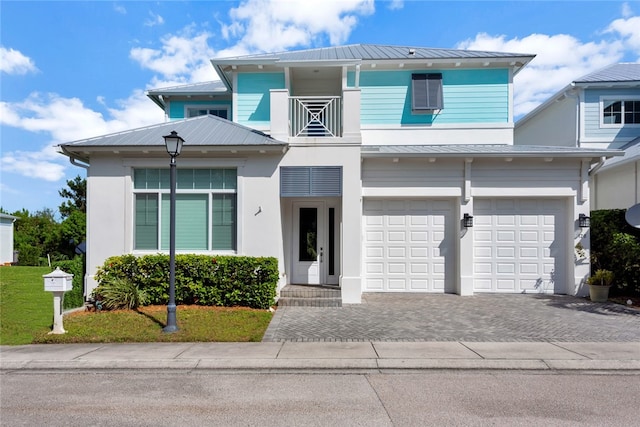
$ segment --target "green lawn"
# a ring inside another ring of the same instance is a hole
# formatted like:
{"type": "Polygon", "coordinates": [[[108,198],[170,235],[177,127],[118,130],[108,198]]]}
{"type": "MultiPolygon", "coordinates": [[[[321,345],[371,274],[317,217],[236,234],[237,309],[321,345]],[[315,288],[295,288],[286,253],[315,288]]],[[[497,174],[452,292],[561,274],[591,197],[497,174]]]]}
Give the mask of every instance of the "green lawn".
{"type": "Polygon", "coordinates": [[[205,307],[197,306],[177,306],[177,316],[178,332],[167,334],[162,332],[166,319],[166,306],[144,307],[137,311],[126,310],[93,312],[82,311],[66,315],[63,322],[67,334],[57,335],[49,335],[53,319],[53,298],[51,292],[45,292],[42,275],[51,272],[47,267],[0,267],[0,344],[7,344],[111,342],[237,342],[260,341],[272,317],[270,311],[241,308],[205,307]]]}
{"type": "Polygon", "coordinates": [[[53,298],[52,293],[44,291],[44,281],[42,276],[51,272],[51,268],[43,267],[1,266],[0,271],[0,344],[6,345],[23,344],[31,343],[36,335],[51,328],[53,320],[53,298]]]}

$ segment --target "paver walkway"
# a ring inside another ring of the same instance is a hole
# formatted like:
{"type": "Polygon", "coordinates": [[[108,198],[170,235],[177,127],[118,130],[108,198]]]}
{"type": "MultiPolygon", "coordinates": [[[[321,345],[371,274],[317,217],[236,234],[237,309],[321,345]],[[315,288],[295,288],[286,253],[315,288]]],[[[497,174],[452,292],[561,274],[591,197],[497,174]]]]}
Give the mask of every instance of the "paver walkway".
{"type": "Polygon", "coordinates": [[[435,295],[417,294],[373,294],[363,294],[362,304],[348,305],[338,308],[294,307],[282,307],[277,310],[263,339],[266,342],[299,341],[458,341],[489,342],[621,342],[640,341],[640,310],[611,303],[593,303],[587,299],[561,295],[504,295],[488,294],[463,297],[450,294],[435,295]]]}

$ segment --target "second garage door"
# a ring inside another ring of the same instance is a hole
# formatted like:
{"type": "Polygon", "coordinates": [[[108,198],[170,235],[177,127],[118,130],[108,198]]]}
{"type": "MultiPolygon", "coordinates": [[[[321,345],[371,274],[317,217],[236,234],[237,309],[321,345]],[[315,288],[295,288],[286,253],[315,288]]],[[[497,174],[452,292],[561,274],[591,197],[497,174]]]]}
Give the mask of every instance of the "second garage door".
{"type": "Polygon", "coordinates": [[[453,210],[451,201],[445,200],[421,199],[402,200],[392,199],[364,199],[364,262],[365,290],[372,292],[453,292],[454,238],[453,210]]]}
{"type": "Polygon", "coordinates": [[[557,199],[478,199],[474,200],[474,292],[494,292],[517,293],[528,292],[565,293],[564,263],[565,245],[564,221],[566,217],[564,201],[557,199]]]}

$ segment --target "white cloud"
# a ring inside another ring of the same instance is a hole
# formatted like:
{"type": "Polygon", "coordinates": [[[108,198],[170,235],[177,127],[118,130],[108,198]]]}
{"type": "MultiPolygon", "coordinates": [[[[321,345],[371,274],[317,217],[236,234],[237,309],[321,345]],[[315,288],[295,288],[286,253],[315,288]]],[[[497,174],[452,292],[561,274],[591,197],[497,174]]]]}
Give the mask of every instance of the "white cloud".
{"type": "Polygon", "coordinates": [[[33,60],[20,52],[11,48],[0,47],[0,71],[8,74],[23,75],[29,73],[37,72],[38,71],[33,60]]]}
{"type": "Polygon", "coordinates": [[[126,8],[122,5],[118,4],[114,4],[114,10],[118,13],[124,15],[128,14],[126,8]]]}
{"type": "Polygon", "coordinates": [[[620,36],[626,48],[633,51],[636,57],[636,60],[640,60],[640,16],[633,16],[626,19],[621,18],[614,21],[608,26],[605,32],[606,33],[620,36]]]}
{"type": "Polygon", "coordinates": [[[17,151],[3,154],[1,161],[3,172],[10,172],[17,173],[26,177],[42,179],[48,181],[58,181],[65,177],[65,167],[63,164],[64,160],[60,154],[57,154],[52,146],[48,146],[40,151],[32,152],[17,151]],[[57,157],[58,161],[54,161],[57,157]]]}
{"type": "Polygon", "coordinates": [[[164,24],[164,19],[162,16],[152,13],[154,12],[149,11],[149,19],[148,19],[144,21],[144,25],[150,27],[164,24]]]}
{"type": "Polygon", "coordinates": [[[247,0],[229,11],[232,22],[222,26],[222,35],[229,40],[239,38],[237,45],[249,51],[254,50],[266,52],[281,51],[298,45],[307,46],[313,44],[319,37],[326,36],[332,45],[340,44],[346,41],[358,22],[358,17],[372,15],[375,9],[374,0],[342,0],[338,1],[316,0],[305,0],[300,8],[290,1],[247,0]]]}
{"type": "Polygon", "coordinates": [[[214,56],[214,52],[208,45],[207,41],[211,37],[211,33],[204,31],[196,34],[193,26],[185,28],[179,35],[168,35],[162,38],[162,46],[160,49],[142,48],[133,48],[130,52],[130,57],[141,65],[142,67],[161,74],[166,77],[174,77],[180,75],[187,75],[193,70],[207,64],[211,70],[211,77],[207,80],[212,80],[214,73],[208,60],[214,56]]]}
{"type": "Polygon", "coordinates": [[[561,34],[555,35],[533,34],[523,38],[507,39],[504,35],[492,36],[482,32],[473,39],[464,41],[458,44],[457,48],[476,50],[480,50],[529,54],[537,55],[514,79],[514,115],[517,117],[528,112],[547,99],[572,81],[588,73],[618,61],[623,57],[623,44],[621,40],[593,42],[582,42],[571,35],[561,34]]]}
{"type": "Polygon", "coordinates": [[[404,0],[391,0],[387,3],[389,3],[387,6],[388,9],[393,10],[402,9],[404,6],[404,0]]]}

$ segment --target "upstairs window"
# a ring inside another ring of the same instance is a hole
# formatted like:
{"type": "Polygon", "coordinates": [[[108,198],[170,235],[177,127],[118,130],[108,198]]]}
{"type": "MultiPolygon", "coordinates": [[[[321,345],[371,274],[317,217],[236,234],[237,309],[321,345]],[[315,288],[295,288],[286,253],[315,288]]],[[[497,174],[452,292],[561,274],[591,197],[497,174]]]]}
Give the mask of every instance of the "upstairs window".
{"type": "Polygon", "coordinates": [[[601,103],[602,107],[602,115],[601,117],[602,125],[606,127],[616,127],[628,125],[640,125],[640,99],[631,99],[627,100],[613,99],[603,99],[601,103]]]}
{"type": "Polygon", "coordinates": [[[443,107],[443,98],[442,77],[442,73],[422,73],[418,74],[412,74],[412,112],[430,112],[434,110],[441,110],[443,107]]]}
{"type": "Polygon", "coordinates": [[[186,117],[188,118],[200,116],[205,115],[213,115],[224,119],[228,119],[228,107],[187,107],[186,117]]]}

